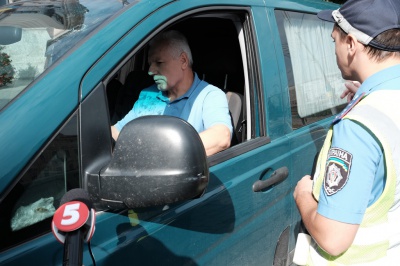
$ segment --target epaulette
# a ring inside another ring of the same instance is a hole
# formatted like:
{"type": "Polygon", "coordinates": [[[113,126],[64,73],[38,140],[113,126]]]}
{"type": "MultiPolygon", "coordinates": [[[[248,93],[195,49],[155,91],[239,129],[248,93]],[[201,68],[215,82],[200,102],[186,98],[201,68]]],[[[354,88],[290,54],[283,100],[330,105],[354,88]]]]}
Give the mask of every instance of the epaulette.
{"type": "Polygon", "coordinates": [[[342,112],[337,115],[332,122],[332,125],[338,122],[339,121],[350,111],[364,98],[365,94],[365,92],[363,92],[363,93],[352,99],[349,103],[342,111],[342,112]]]}

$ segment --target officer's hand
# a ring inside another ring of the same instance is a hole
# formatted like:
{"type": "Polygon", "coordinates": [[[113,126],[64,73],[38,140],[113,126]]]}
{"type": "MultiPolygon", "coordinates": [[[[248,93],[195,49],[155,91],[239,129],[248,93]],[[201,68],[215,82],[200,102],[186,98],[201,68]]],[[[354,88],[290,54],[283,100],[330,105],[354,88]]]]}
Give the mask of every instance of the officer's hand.
{"type": "Polygon", "coordinates": [[[341,99],[345,98],[347,95],[347,101],[350,102],[353,98],[358,89],[361,85],[358,81],[348,81],[344,83],[346,88],[340,96],[341,99]]]}
{"type": "Polygon", "coordinates": [[[296,200],[296,198],[300,196],[302,194],[312,195],[312,190],[313,182],[310,175],[306,175],[299,181],[298,182],[293,194],[294,199],[296,200]]]}

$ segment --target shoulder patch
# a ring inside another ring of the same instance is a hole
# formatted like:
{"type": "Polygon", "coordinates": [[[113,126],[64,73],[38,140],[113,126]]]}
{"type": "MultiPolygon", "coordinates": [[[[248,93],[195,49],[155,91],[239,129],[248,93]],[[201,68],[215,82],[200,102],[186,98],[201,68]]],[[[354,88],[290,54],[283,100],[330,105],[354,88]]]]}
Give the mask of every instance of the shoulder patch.
{"type": "Polygon", "coordinates": [[[352,162],[352,154],[342,149],[338,148],[331,148],[328,154],[328,158],[326,166],[325,178],[324,183],[324,189],[327,195],[330,196],[336,193],[342,189],[346,184],[348,180],[351,166],[352,162]]]}

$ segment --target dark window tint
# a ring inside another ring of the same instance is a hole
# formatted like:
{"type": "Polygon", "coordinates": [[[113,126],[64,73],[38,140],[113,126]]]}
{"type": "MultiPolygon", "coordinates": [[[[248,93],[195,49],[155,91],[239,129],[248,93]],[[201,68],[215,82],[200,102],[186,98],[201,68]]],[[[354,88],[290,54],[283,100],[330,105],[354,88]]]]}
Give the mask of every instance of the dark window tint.
{"type": "Polygon", "coordinates": [[[78,144],[77,137],[77,117],[75,114],[56,136],[38,156],[16,185],[12,189],[0,205],[0,233],[1,237],[0,246],[0,250],[2,250],[36,237],[50,231],[50,225],[54,212],[59,206],[60,200],[66,191],[79,186],[78,144]]]}

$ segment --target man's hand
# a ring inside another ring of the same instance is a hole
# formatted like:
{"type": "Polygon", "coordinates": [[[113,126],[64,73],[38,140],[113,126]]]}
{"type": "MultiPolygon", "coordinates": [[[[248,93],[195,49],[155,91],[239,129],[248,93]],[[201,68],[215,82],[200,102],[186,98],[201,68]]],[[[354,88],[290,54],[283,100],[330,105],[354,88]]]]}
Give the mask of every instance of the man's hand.
{"type": "Polygon", "coordinates": [[[112,136],[115,141],[118,139],[119,133],[118,129],[114,126],[111,126],[111,132],[112,136]]]}
{"type": "Polygon", "coordinates": [[[343,92],[340,97],[342,99],[346,97],[347,97],[347,101],[350,102],[353,98],[358,89],[361,85],[358,81],[349,81],[345,82],[345,84],[346,89],[343,92]]]}
{"type": "Polygon", "coordinates": [[[310,175],[306,175],[298,182],[293,194],[294,199],[296,200],[302,193],[312,196],[312,186],[313,182],[310,175]]]}
{"type": "Polygon", "coordinates": [[[306,175],[298,182],[293,194],[297,206],[305,226],[310,234],[320,247],[333,256],[338,256],[349,248],[353,241],[359,227],[359,224],[349,224],[329,219],[321,215],[317,212],[318,204],[312,194],[312,183],[311,176],[306,175]]]}

